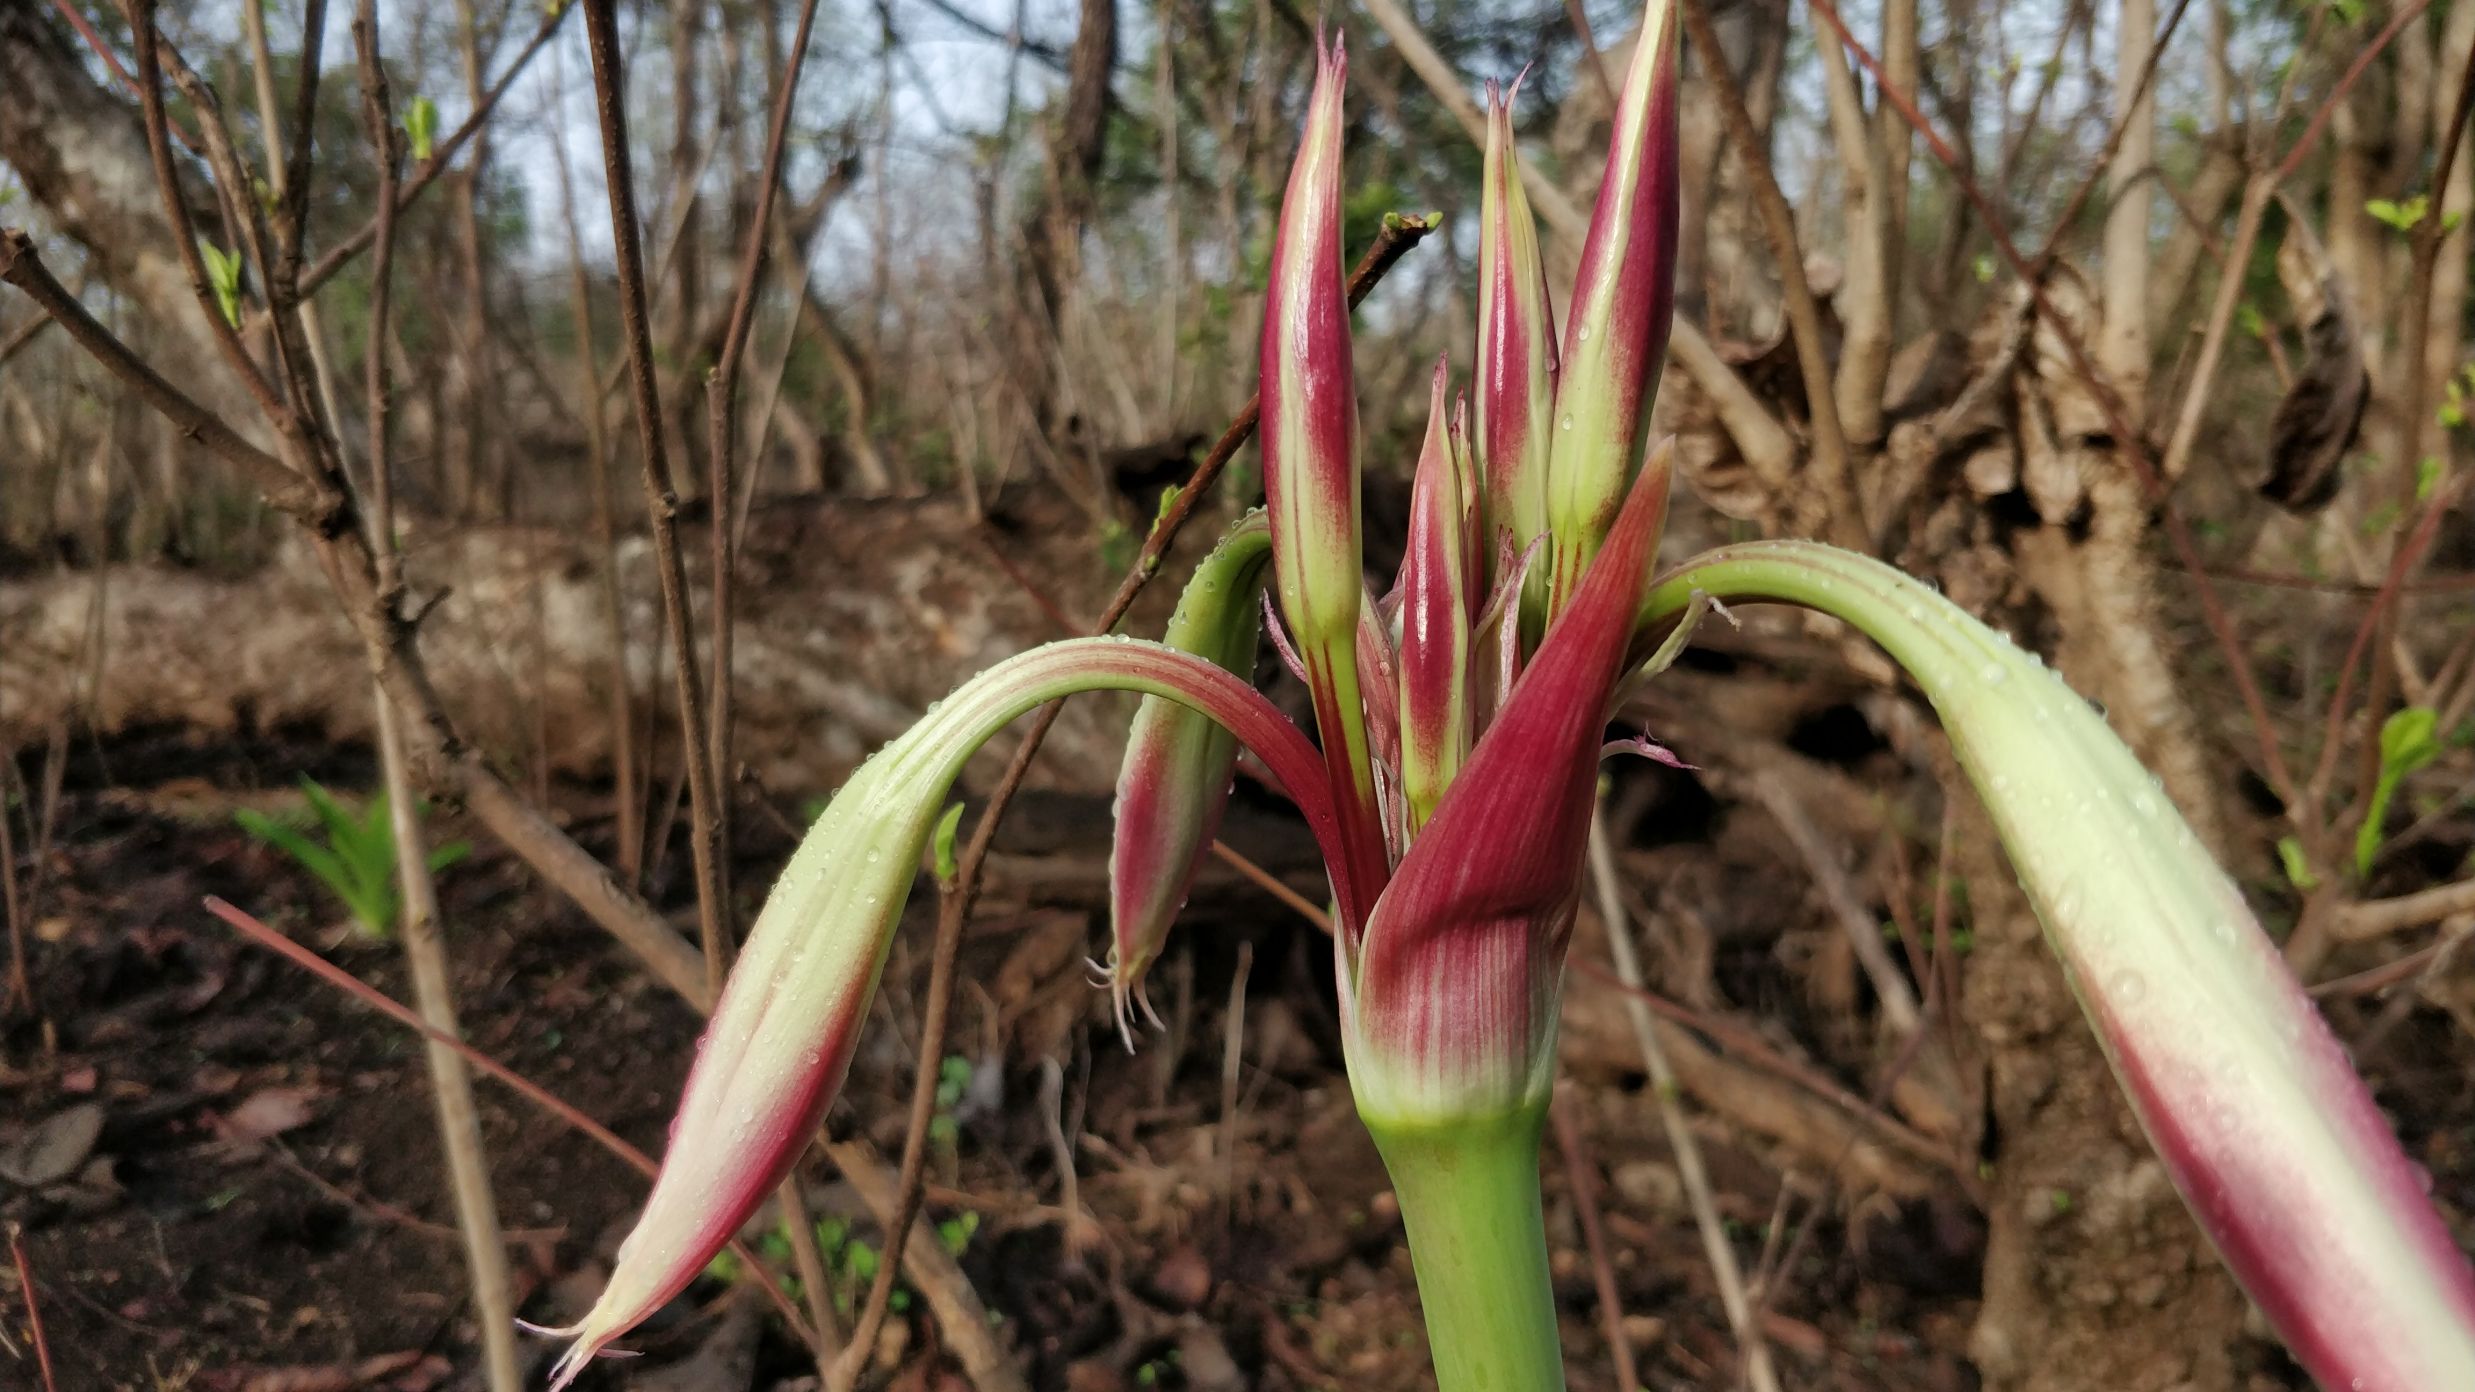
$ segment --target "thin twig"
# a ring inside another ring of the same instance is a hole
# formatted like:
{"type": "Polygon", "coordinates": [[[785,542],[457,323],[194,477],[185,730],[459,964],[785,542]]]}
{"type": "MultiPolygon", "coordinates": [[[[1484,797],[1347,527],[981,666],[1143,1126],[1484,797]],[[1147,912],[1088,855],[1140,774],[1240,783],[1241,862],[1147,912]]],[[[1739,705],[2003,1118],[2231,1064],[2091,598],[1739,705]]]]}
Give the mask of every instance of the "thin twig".
{"type": "Polygon", "coordinates": [[[1633,1392],[1640,1387],[1634,1350],[1625,1332],[1622,1298],[1610,1257],[1599,1206],[1597,1173],[1586,1154],[1586,1139],[1567,1099],[1561,1094],[1551,1097],[1549,1113],[1565,1165],[1576,1217],[1591,1265],[1603,1332],[1608,1344],[1617,1392],[1633,1392]]]}
{"type": "Polygon", "coordinates": [[[9,332],[5,338],[0,340],[0,366],[4,366],[7,362],[32,343],[42,330],[53,322],[48,314],[37,312],[9,332]]]}
{"type": "MultiPolygon", "coordinates": [[[[1723,1309],[1738,1341],[1744,1379],[1755,1392],[1779,1392],[1779,1382],[1742,1276],[1740,1264],[1719,1213],[1697,1139],[1683,1113],[1677,1076],[1659,1039],[1648,1009],[1638,996],[1626,996],[1626,1010],[1651,1083],[1654,1101],[1684,1190],[1697,1225],[1723,1309]]],[[[1644,979],[1624,909],[1603,807],[1591,822],[1588,862],[1598,908],[1618,976],[1628,987],[1641,988],[1644,979]]]]}
{"type": "Polygon", "coordinates": [[[1329,914],[1255,861],[1232,848],[1224,841],[1215,838],[1210,848],[1212,854],[1248,880],[1277,899],[1328,937],[1333,931],[1329,914]]]}
{"type": "Polygon", "coordinates": [[[1923,1016],[1913,987],[1899,972],[1883,945],[1880,927],[1817,827],[1803,809],[1796,793],[1775,770],[1761,769],[1751,774],[1751,791],[1787,837],[1802,860],[1873,988],[1885,1019],[1893,1032],[1904,1039],[1916,1032],[1923,1016]]]}
{"type": "Polygon", "coordinates": [[[2457,946],[2457,935],[2446,933],[2423,947],[2391,961],[2363,971],[2307,986],[2307,993],[2316,999],[2342,999],[2378,993],[2423,975],[2457,946]]]}
{"type": "Polygon", "coordinates": [[[45,1392],[57,1392],[57,1383],[39,1307],[32,1270],[21,1241],[21,1227],[12,1222],[9,1227],[10,1250],[26,1311],[39,1372],[45,1392]]]}
{"type": "Polygon", "coordinates": [[[2356,56],[2338,82],[2320,104],[2274,173],[2280,184],[2292,177],[2317,142],[2321,132],[2345,98],[2372,63],[2406,27],[2427,9],[2432,0],[2408,0],[2396,8],[2390,20],[2356,56]]]}
{"type": "Polygon", "coordinates": [[[21,892],[12,823],[8,813],[9,796],[16,772],[15,759],[0,759],[0,898],[4,898],[6,925],[9,938],[9,977],[7,997],[0,1001],[0,1015],[22,1008],[31,1013],[35,1007],[25,945],[29,905],[25,901],[29,896],[21,892]]]}
{"type": "Polygon", "coordinates": [[[1952,1167],[1951,1151],[1878,1108],[1810,1064],[1780,1051],[1756,1030],[1724,1016],[1694,1009],[1641,985],[1628,984],[1619,975],[1594,962],[1577,959],[1570,964],[1576,971],[1618,992],[1656,1016],[1704,1036],[1717,1046],[1718,1054],[1757,1073],[1771,1075],[1824,1102],[1847,1117],[1866,1141],[1879,1140],[1900,1151],[1905,1159],[1936,1168],[1952,1167]]]}
{"type": "MultiPolygon", "coordinates": [[[[802,0],[785,66],[774,97],[764,161],[757,174],[757,193],[737,272],[737,286],[716,365],[706,384],[709,435],[708,468],[711,651],[710,700],[706,731],[714,775],[727,788],[732,776],[734,580],[733,473],[737,423],[736,404],[741,365],[765,269],[771,221],[779,188],[788,126],[803,71],[817,0],[802,0]]],[[[732,926],[731,799],[725,794],[712,806],[715,890],[727,931],[732,926]]]]}
{"type": "MultiPolygon", "coordinates": [[[[470,1076],[457,1053],[433,1043],[426,1051],[439,1130],[472,1287],[487,1380],[492,1392],[520,1392],[523,1382],[516,1339],[516,1305],[470,1076]]],[[[365,368],[368,471],[371,479],[369,529],[384,592],[401,587],[401,554],[395,538],[388,427],[391,389],[386,351],[396,226],[394,193],[401,158],[381,52],[376,0],[359,0],[353,26],[365,127],[376,148],[379,218],[374,243],[365,368]]],[[[460,1033],[446,953],[440,904],[398,712],[381,684],[372,683],[383,780],[389,805],[401,910],[397,927],[421,1016],[442,1034],[460,1033]]]]}
{"type": "Polygon", "coordinates": [[[670,474],[657,373],[650,336],[642,252],[625,108],[623,59],[619,51],[615,0],[583,0],[610,206],[617,291],[631,377],[644,485],[674,671],[690,817],[691,864],[698,894],[699,923],[709,997],[719,998],[725,970],[727,905],[722,902],[723,877],[719,857],[720,811],[703,678],[698,663],[684,564],[677,534],[678,497],[670,474]]]}
{"type": "Polygon", "coordinates": [[[289,437],[290,416],[232,325],[224,317],[215,297],[172,156],[164,97],[154,0],[130,0],[129,18],[134,36],[141,111],[160,196],[175,239],[177,255],[188,277],[194,300],[227,367],[242,383],[267,418],[289,437]]]}
{"type": "MultiPolygon", "coordinates": [[[[430,1044],[451,1050],[477,1070],[509,1087],[525,1100],[587,1137],[648,1179],[658,1176],[658,1163],[598,1121],[539,1084],[457,1036],[433,1027],[416,1012],[221,898],[208,895],[203,906],[249,940],[273,952],[423,1036],[430,1044]]],[[[774,1279],[769,1269],[746,1244],[734,1238],[729,1246],[767,1294],[797,1338],[811,1339],[798,1309],[774,1279]]]]}
{"type": "MultiPolygon", "coordinates": [[[[1002,1326],[983,1303],[967,1277],[933,1233],[914,1231],[899,1249],[902,1274],[925,1301],[936,1322],[944,1348],[953,1357],[976,1392],[1031,1392],[1026,1378],[999,1340],[1002,1326]]],[[[862,1141],[827,1141],[822,1145],[826,1155],[886,1231],[891,1231],[897,1181],[877,1152],[862,1141]]]]}
{"type": "Polygon", "coordinates": [[[2086,172],[2054,220],[2046,240],[2033,261],[2041,267],[2052,265],[2059,252],[2060,243],[2075,225],[2079,213],[2107,173],[2114,156],[2157,75],[2161,59],[2177,30],[2191,0],[2176,0],[2173,8],[2153,39],[2132,88],[2131,96],[2111,123],[2106,137],[2088,164],[2086,172]]]}
{"type": "MultiPolygon", "coordinates": [[[[590,510],[598,552],[605,637],[608,649],[608,699],[612,746],[615,858],[621,880],[632,891],[641,884],[645,844],[645,797],[641,788],[633,686],[629,668],[626,614],[620,578],[615,515],[611,487],[607,412],[597,363],[590,283],[585,269],[565,123],[555,127],[550,143],[559,178],[560,208],[567,239],[571,306],[581,390],[577,404],[585,425],[590,510]]],[[[564,67],[553,51],[553,102],[563,108],[565,95],[564,67]]]]}
{"type": "MultiPolygon", "coordinates": [[[[925,1179],[925,1153],[963,929],[980,892],[983,870],[999,825],[1063,706],[1054,702],[1041,709],[1001,777],[958,860],[954,890],[942,898],[921,1024],[918,1058],[901,1168],[901,1188],[888,1243],[899,1247],[916,1218],[925,1179]]],[[[1099,634],[1113,630],[1158,570],[1166,551],[1205,500],[1224,468],[1254,432],[1262,405],[1259,391],[1225,430],[1148,535],[1136,559],[1092,630],[1099,634]]],[[[1348,301],[1356,306],[1398,260],[1435,229],[1423,218],[1390,217],[1349,278],[1348,301]]],[[[887,1269],[880,1268],[833,1385],[833,1392],[849,1392],[890,1304],[893,1281],[887,1269]]]]}
{"type": "Polygon", "coordinates": [[[2351,904],[2340,911],[2334,934],[2343,941],[2361,941],[2420,926],[2457,914],[2475,911],[2475,879],[2466,879],[2397,897],[2351,904]]]}
{"type": "MultiPolygon", "coordinates": [[[[269,302],[281,305],[297,303],[306,233],[315,145],[313,136],[322,68],[322,53],[326,27],[326,0],[305,0],[295,71],[294,112],[277,200],[280,215],[276,221],[276,233],[281,251],[276,265],[269,269],[269,302]]],[[[231,190],[236,197],[247,196],[247,190],[231,190]]]]}
{"type": "MultiPolygon", "coordinates": [[[[570,3],[544,4],[544,18],[526,44],[459,127],[434,145],[431,158],[420,166],[397,194],[394,211],[399,216],[447,170],[458,151],[479,132],[507,91],[554,34],[568,12],[577,7],[570,3]]],[[[375,240],[377,221],[375,217],[339,241],[300,274],[296,292],[303,297],[314,295],[323,284],[375,240]]]]}

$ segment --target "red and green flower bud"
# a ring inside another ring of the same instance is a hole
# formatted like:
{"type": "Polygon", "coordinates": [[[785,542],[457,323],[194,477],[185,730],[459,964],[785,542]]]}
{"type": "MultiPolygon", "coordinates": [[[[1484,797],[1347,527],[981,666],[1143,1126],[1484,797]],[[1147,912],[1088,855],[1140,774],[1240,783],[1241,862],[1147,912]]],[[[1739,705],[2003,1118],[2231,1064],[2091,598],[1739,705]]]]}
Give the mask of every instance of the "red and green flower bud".
{"type": "Polygon", "coordinates": [[[1415,475],[1406,552],[1399,585],[1401,627],[1398,660],[1401,782],[1406,835],[1413,837],[1424,826],[1459,769],[1469,747],[1470,575],[1472,569],[1463,482],[1446,418],[1447,364],[1439,362],[1434,376],[1428,428],[1415,475]]]}
{"type": "Polygon", "coordinates": [[[1807,543],[1765,543],[1724,549],[1684,567],[1651,595],[1651,615],[1680,611],[1692,593],[1792,600],[1842,617],[1885,645],[1934,703],[2150,1140],[2221,1255],[2298,1359],[2324,1387],[2390,1392],[2475,1385],[2475,1276],[2425,1196],[2421,1180],[2322,1018],[2227,876],[2209,858],[2163,791],[2091,707],[2039,663],[1923,585],[1875,561],[1807,543]]]}
{"type": "Polygon", "coordinates": [[[1487,524],[1522,546],[1546,531],[1546,487],[1557,371],[1552,308],[1532,214],[1522,185],[1510,111],[1511,98],[1490,83],[1480,225],[1475,454],[1484,485],[1487,524]]]}
{"type": "Polygon", "coordinates": [[[1671,326],[1679,212],[1676,0],[1649,0],[1617,112],[1605,170],[1569,308],[1557,385],[1546,491],[1547,525],[1554,539],[1548,579],[1551,609],[1571,595],[1625,494],[1649,427],[1652,401],[1671,326]]]}
{"type": "Polygon", "coordinates": [[[1573,602],[1556,622],[1379,898],[1357,953],[1343,961],[1343,1029],[1352,1088],[1361,1114],[1381,1138],[1386,1128],[1505,1116],[1543,1103],[1553,1064],[1553,1039],[1564,955],[1576,903],[1608,707],[1623,665],[1665,505],[1666,474],[1644,473],[1573,602]]]}
{"type": "MultiPolygon", "coordinates": [[[[1330,858],[1341,845],[1317,754],[1295,727],[1246,683],[1203,658],[1147,643],[1090,638],[1048,645],[1001,664],[968,683],[853,775],[803,841],[774,887],[702,1037],[655,1186],[598,1302],[577,1325],[545,1332],[575,1340],[554,1370],[553,1387],[565,1386],[590,1358],[686,1288],[772,1191],[808,1143],[849,1066],[896,925],[952,782],[978,747],[1010,721],[1041,703],[1080,691],[1119,688],[1184,702],[1227,726],[1256,753],[1295,800],[1330,858]]],[[[1339,883],[1344,914],[1363,920],[1353,885],[1339,883]]]]}
{"type": "MultiPolygon", "coordinates": [[[[1146,695],[1136,711],[1116,792],[1110,883],[1112,946],[1107,968],[1120,1032],[1132,1048],[1132,1006],[1151,1012],[1141,993],[1144,976],[1155,962],[1215,836],[1229,796],[1237,753],[1237,738],[1209,716],[1177,701],[1146,695]]],[[[1260,639],[1261,597],[1268,573],[1271,535],[1262,511],[1243,518],[1195,570],[1162,639],[1167,647],[1196,655],[1242,678],[1250,676],[1260,639]]]]}
{"type": "Polygon", "coordinates": [[[1347,62],[1338,41],[1321,53],[1303,137],[1290,173],[1272,257],[1260,354],[1261,440],[1277,599],[1304,670],[1333,787],[1342,791],[1341,818],[1350,853],[1336,870],[1378,888],[1387,869],[1360,696],[1357,654],[1362,593],[1357,415],[1342,239],[1342,97],[1347,62]]]}

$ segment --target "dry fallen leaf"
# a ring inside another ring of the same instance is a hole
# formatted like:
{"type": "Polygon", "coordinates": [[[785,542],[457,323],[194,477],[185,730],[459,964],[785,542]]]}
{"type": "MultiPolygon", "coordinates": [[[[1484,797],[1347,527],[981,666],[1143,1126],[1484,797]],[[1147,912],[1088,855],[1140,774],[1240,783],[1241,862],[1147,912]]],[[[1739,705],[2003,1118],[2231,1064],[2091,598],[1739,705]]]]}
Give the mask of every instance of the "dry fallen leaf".
{"type": "Polygon", "coordinates": [[[317,1093],[310,1089],[297,1087],[266,1087],[253,1093],[223,1117],[220,1129],[228,1139],[237,1142],[257,1142],[295,1129],[314,1119],[317,1093]]]}
{"type": "Polygon", "coordinates": [[[87,1102],[68,1108],[0,1146],[0,1177],[27,1187],[38,1187],[68,1178],[87,1158],[99,1138],[105,1119],[104,1109],[97,1103],[87,1102]]]}

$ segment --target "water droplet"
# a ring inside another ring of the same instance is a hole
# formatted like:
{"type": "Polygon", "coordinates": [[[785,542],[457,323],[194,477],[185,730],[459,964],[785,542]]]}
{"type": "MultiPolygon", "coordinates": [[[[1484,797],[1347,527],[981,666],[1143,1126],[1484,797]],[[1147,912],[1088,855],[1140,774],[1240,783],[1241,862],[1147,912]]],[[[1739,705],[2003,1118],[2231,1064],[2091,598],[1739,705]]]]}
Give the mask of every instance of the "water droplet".
{"type": "Polygon", "coordinates": [[[2007,672],[1999,662],[1989,661],[1980,669],[1979,675],[1982,682],[1988,686],[1999,685],[2007,679],[2007,672]]]}
{"type": "Polygon", "coordinates": [[[2108,987],[2120,1004],[2127,1005],[2137,1004],[2144,998],[2147,988],[2145,979],[2137,972],[2129,969],[2118,970],[2110,979],[2108,987]]]}
{"type": "Polygon", "coordinates": [[[1559,428],[1567,432],[1574,428],[1575,419],[1571,413],[1566,413],[1559,422],[1559,428]]]}
{"type": "Polygon", "coordinates": [[[1577,340],[1581,342],[1587,342],[1591,335],[1591,330],[1587,322],[1576,326],[1577,340]]]}
{"type": "Polygon", "coordinates": [[[1907,618],[1912,621],[1919,622],[1923,621],[1925,617],[1925,609],[1921,603],[1912,603],[1906,606],[1905,613],[1907,618]]]}
{"type": "Polygon", "coordinates": [[[2155,798],[2146,791],[2134,795],[2131,806],[2135,813],[2145,818],[2154,816],[2158,810],[2155,798]]]}
{"type": "Polygon", "coordinates": [[[2005,774],[1996,773],[1989,780],[1990,789],[1997,794],[2004,792],[2009,788],[2011,779],[2005,774]]]}

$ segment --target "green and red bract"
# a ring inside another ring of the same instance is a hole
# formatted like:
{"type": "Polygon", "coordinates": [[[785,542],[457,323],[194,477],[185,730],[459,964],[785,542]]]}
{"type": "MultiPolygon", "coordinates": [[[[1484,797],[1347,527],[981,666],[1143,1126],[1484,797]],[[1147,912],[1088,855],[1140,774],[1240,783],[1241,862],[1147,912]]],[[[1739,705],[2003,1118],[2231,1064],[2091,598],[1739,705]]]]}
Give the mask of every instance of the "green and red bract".
{"type": "Polygon", "coordinates": [[[1050,700],[1085,690],[1131,690],[1176,701],[1206,715],[1256,754],[1291,796],[1328,856],[1341,845],[1317,752],[1296,728],[1256,690],[1211,661],[1160,645],[1120,639],[1079,639],[1044,646],[1000,664],[967,683],[859,769],[830,803],[776,882],[699,1043],[656,1184],[595,1308],[574,1325],[540,1332],[575,1340],[553,1373],[553,1387],[564,1386],[590,1358],[685,1288],[772,1191],[807,1145],[849,1066],[885,957],[948,790],[972,754],[1014,718],[1050,700]]]}
{"type": "Polygon", "coordinates": [[[1475,454],[1485,482],[1484,497],[1491,552],[1498,537],[1524,545],[1546,532],[1546,483],[1557,370],[1550,299],[1513,133],[1510,96],[1489,83],[1479,252],[1478,341],[1472,370],[1476,413],[1475,454]]]}
{"type": "Polygon", "coordinates": [[[1573,592],[1641,456],[1673,314],[1680,194],[1676,64],[1679,18],[1675,5],[1653,0],[1645,14],[1615,121],[1595,211],[1584,242],[1560,358],[1546,491],[1546,516],[1552,543],[1548,582],[1552,604],[1573,592]]]}
{"type": "Polygon", "coordinates": [[[1393,875],[1355,947],[1342,953],[1344,1038],[1349,1046],[1349,1074],[1360,1111],[1372,1125],[1427,1124],[1468,1116],[1498,1116],[1542,1105],[1548,1092],[1564,953],[1576,904],[1604,734],[1664,509],[1667,480],[1664,468],[1643,471],[1583,587],[1552,628],[1393,875]]]}
{"type": "MultiPolygon", "coordinates": [[[[1227,729],[1204,713],[1172,700],[1145,696],[1131,725],[1113,812],[1116,831],[1110,865],[1112,944],[1104,972],[1111,985],[1119,1029],[1131,1049],[1134,1008],[1157,1023],[1141,987],[1214,840],[1235,772],[1237,741],[1227,729]]],[[[1242,677],[1251,673],[1260,643],[1260,606],[1270,554],[1270,529],[1259,509],[1241,519],[1197,568],[1180,599],[1163,639],[1168,646],[1203,657],[1242,677]]]]}
{"type": "Polygon", "coordinates": [[[1449,364],[1439,363],[1434,377],[1428,425],[1414,479],[1406,548],[1397,589],[1400,629],[1397,658],[1401,825],[1404,836],[1414,836],[1431,816],[1467,754],[1471,739],[1469,682],[1471,638],[1483,575],[1472,517],[1476,504],[1464,474],[1467,449],[1446,417],[1449,364]]]}
{"type": "Polygon", "coordinates": [[[1307,685],[1337,801],[1345,849],[1344,872],[1363,889],[1379,888],[1386,869],[1378,822],[1369,734],[1360,701],[1358,654],[1363,604],[1357,412],[1342,243],[1341,174],[1345,52],[1337,42],[1321,49],[1302,142],[1290,174],[1271,262],[1260,354],[1260,432],[1276,591],[1307,685]]]}

